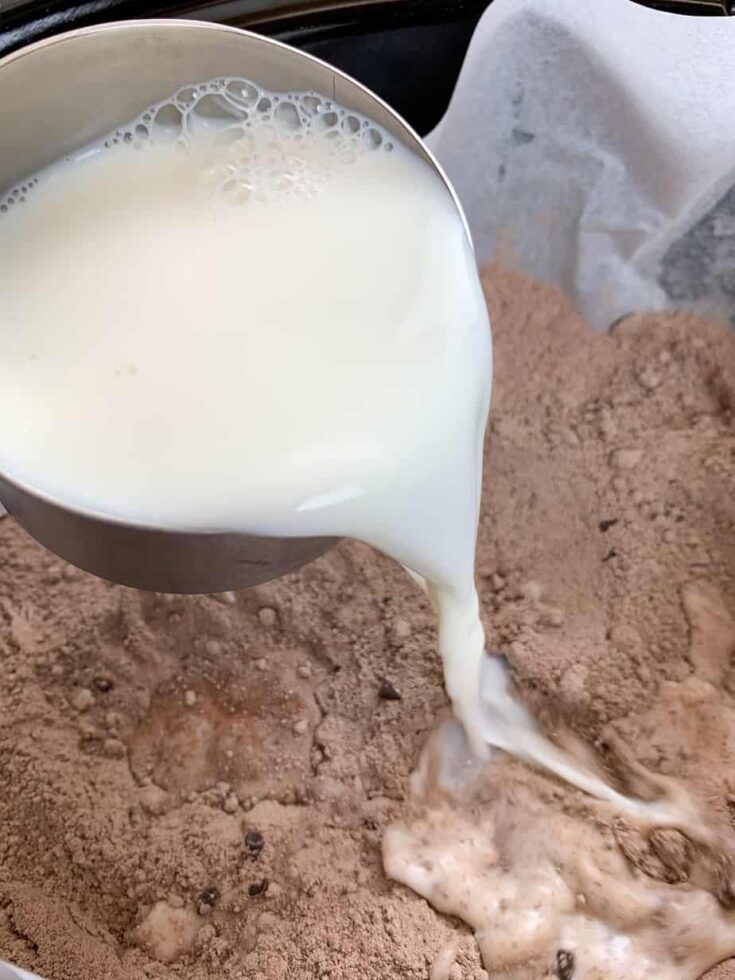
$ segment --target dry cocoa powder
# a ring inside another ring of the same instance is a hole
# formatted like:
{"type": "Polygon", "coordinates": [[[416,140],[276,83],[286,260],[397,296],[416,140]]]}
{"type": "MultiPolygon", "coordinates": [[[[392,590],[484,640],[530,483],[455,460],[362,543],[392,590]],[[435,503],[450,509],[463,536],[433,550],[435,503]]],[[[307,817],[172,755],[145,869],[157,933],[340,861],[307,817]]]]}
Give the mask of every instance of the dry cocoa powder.
{"type": "MultiPolygon", "coordinates": [[[[6,518],[0,535],[0,956],[53,980],[194,980],[259,978],[381,980],[480,980],[485,976],[471,932],[383,874],[380,856],[382,832],[405,812],[408,777],[445,704],[432,610],[401,569],[361,544],[346,542],[314,564],[278,582],[236,595],[176,597],[140,593],[96,580],[49,555],[6,518]]],[[[683,315],[626,317],[609,335],[592,333],[555,290],[494,266],[484,276],[493,322],[496,374],[478,549],[478,584],[490,645],[505,654],[521,694],[550,729],[583,741],[607,764],[604,746],[616,740],[652,772],[683,781],[726,833],[735,813],[735,747],[729,734],[735,708],[735,495],[735,337],[722,326],[683,315]]],[[[675,841],[649,840],[611,821],[610,832],[629,865],[649,876],[686,875],[687,856],[675,841]]],[[[498,793],[518,780],[519,764],[496,761],[498,793]]],[[[526,772],[523,791],[548,795],[548,785],[526,772]]],[[[723,965],[711,978],[735,977],[735,970],[723,965]]],[[[556,804],[574,794],[557,785],[556,804]]]]}

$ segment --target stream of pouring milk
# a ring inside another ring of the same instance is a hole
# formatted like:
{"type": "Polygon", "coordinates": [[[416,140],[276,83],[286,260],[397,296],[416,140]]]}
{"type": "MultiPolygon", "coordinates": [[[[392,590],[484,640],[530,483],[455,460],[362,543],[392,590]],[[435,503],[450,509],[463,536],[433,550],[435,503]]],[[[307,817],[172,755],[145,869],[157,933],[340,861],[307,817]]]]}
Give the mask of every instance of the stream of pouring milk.
{"type": "Polygon", "coordinates": [[[145,524],[290,535],[344,535],[366,541],[411,569],[426,586],[438,614],[447,691],[477,755],[490,743],[543,766],[594,794],[629,808],[631,804],[556,748],[537,731],[525,709],[509,695],[498,658],[487,658],[474,581],[474,559],[481,484],[482,446],[491,388],[491,345],[486,305],[461,216],[441,179],[429,166],[370,121],[312,93],[269,93],[243,79],[222,79],[186,87],[104,139],[21,183],[0,200],[0,425],[0,464],[7,473],[59,499],[145,524]]]}

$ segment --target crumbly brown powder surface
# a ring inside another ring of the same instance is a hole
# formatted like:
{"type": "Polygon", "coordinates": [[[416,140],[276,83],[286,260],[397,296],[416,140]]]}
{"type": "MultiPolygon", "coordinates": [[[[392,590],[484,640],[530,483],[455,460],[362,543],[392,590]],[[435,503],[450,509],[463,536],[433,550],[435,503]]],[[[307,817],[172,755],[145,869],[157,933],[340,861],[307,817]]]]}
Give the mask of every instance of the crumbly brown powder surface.
{"type": "MultiPolygon", "coordinates": [[[[471,931],[382,874],[380,847],[384,829],[405,814],[409,775],[438,717],[445,709],[433,613],[401,569],[360,543],[343,543],[322,559],[281,581],[235,595],[179,597],[146,594],[104,583],[56,560],[6,519],[0,522],[0,956],[53,980],[246,980],[402,980],[427,977],[478,980],[485,976],[471,931]]],[[[727,841],[735,813],[735,413],[735,336],[723,327],[682,315],[630,316],[609,335],[593,334],[554,290],[494,266],[484,276],[493,322],[496,369],[478,550],[478,585],[490,646],[505,653],[520,693],[548,725],[580,738],[605,762],[605,746],[622,744],[648,771],[680,780],[700,800],[708,819],[727,841]]],[[[688,887],[697,867],[683,847],[611,823],[611,836],[631,872],[688,887]]],[[[528,793],[571,811],[583,806],[578,794],[499,756],[491,763],[493,792],[528,793]]],[[[718,893],[725,905],[734,895],[725,858],[718,893]]],[[[724,964],[711,977],[735,977],[735,969],[724,964]]]]}

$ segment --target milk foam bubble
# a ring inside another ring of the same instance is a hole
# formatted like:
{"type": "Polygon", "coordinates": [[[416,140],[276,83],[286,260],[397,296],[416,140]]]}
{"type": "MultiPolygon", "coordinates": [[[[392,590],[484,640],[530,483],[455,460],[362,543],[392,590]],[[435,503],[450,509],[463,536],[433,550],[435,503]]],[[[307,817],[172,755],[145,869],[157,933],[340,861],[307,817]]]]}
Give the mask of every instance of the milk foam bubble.
{"type": "MultiPolygon", "coordinates": [[[[393,152],[396,143],[387,131],[371,120],[313,92],[271,92],[244,78],[223,78],[181,87],[174,95],[145,109],[131,122],[100,138],[76,156],[85,156],[124,144],[137,150],[169,142],[182,152],[207,142],[217,161],[208,177],[211,183],[234,202],[244,202],[252,196],[263,200],[273,195],[312,195],[339,170],[370,151],[393,152]]],[[[39,179],[35,176],[12,188],[0,198],[0,214],[9,211],[15,204],[22,203],[39,179]]]]}

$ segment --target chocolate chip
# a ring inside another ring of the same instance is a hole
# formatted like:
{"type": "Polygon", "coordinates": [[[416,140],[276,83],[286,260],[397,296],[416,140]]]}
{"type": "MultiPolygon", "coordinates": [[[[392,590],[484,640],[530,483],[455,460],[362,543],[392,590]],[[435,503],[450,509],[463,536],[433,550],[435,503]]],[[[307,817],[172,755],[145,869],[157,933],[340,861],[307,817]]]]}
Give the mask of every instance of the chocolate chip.
{"type": "Polygon", "coordinates": [[[383,679],[379,688],[378,695],[380,699],[390,701],[397,701],[402,699],[402,696],[393,684],[387,679],[383,679]]]}
{"type": "Polygon", "coordinates": [[[618,553],[616,549],[612,548],[602,559],[602,563],[607,562],[616,557],[618,557],[618,553]]]}
{"type": "Polygon", "coordinates": [[[254,855],[259,855],[265,844],[265,840],[262,834],[256,830],[251,830],[246,833],[244,841],[246,849],[254,855]]]}
{"type": "Polygon", "coordinates": [[[199,903],[203,905],[213,907],[219,899],[220,895],[219,890],[215,887],[208,887],[201,892],[198,899],[199,903]]]}
{"type": "Polygon", "coordinates": [[[613,518],[611,519],[605,519],[600,521],[598,525],[600,532],[604,533],[619,522],[617,518],[613,518]]]}
{"type": "Polygon", "coordinates": [[[254,897],[265,894],[268,890],[269,882],[267,878],[264,878],[249,885],[248,894],[252,897],[254,897]]]}
{"type": "Polygon", "coordinates": [[[559,949],[556,955],[556,974],[559,980],[571,980],[574,974],[575,960],[573,952],[567,950],[559,949]]]}
{"type": "Polygon", "coordinates": [[[99,692],[106,693],[113,689],[114,685],[113,681],[106,677],[101,676],[94,678],[93,683],[94,686],[99,692]]]}

